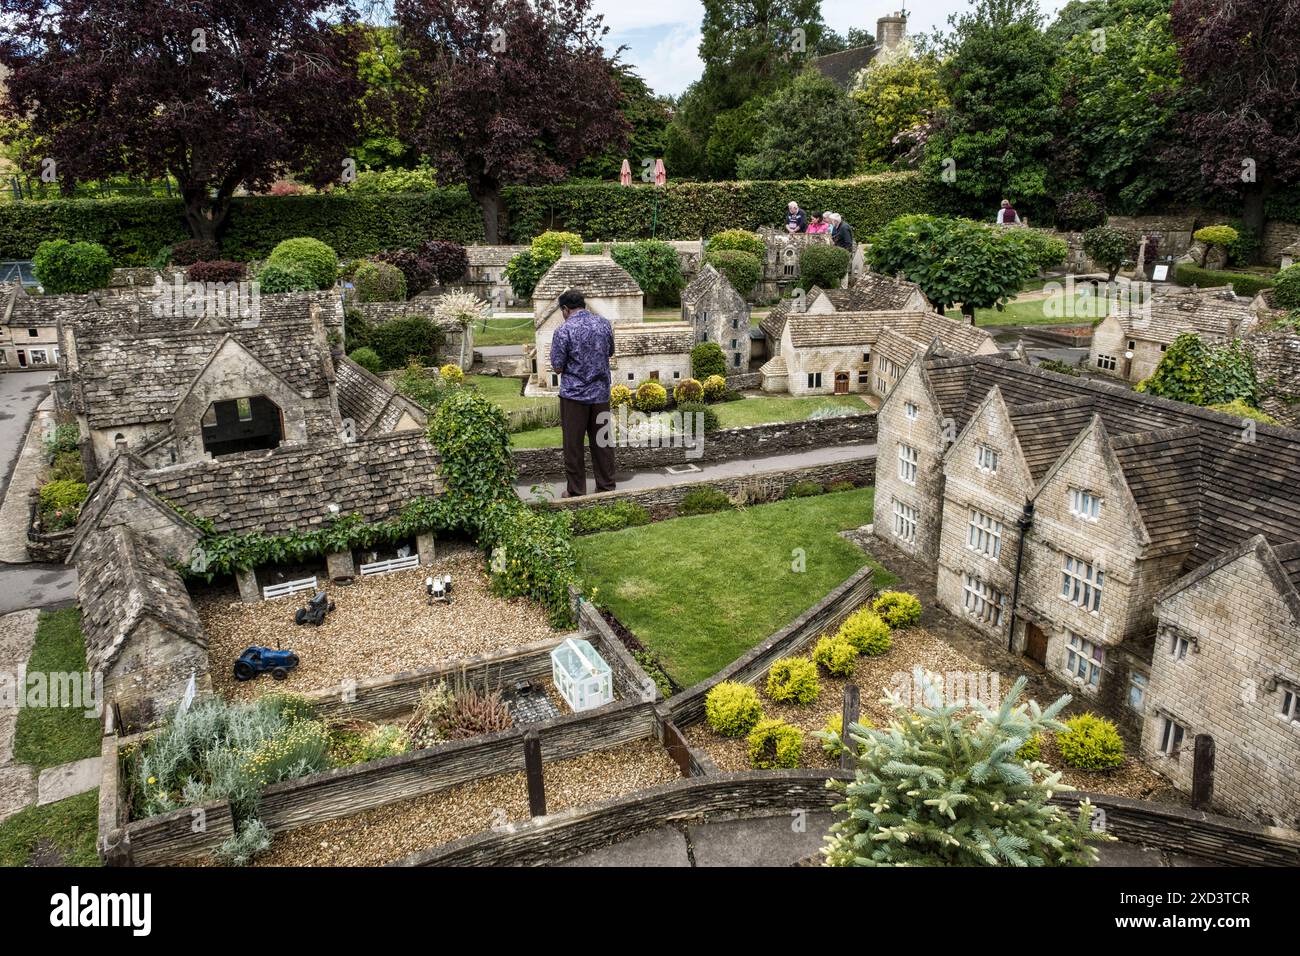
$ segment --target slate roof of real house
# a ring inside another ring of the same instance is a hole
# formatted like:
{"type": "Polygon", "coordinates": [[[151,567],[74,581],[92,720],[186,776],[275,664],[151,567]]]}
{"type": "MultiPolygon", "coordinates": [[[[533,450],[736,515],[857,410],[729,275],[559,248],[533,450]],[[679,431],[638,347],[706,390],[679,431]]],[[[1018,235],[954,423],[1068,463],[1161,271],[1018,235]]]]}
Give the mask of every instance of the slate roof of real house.
{"type": "Polygon", "coordinates": [[[77,562],[79,603],[82,609],[81,630],[85,638],[88,668],[96,672],[107,671],[117,659],[127,639],[144,618],[151,617],[169,630],[206,649],[207,638],[181,577],[167,562],[127,527],[119,526],[92,534],[83,545],[77,562]]]}
{"type": "Polygon", "coordinates": [[[1184,570],[1189,572],[1255,534],[1262,534],[1274,548],[1300,541],[1300,431],[1261,424],[1246,432],[1240,418],[1131,391],[1119,385],[1057,374],[984,355],[951,356],[931,352],[922,358],[927,377],[944,413],[962,430],[995,387],[1015,424],[1016,436],[1040,481],[1049,469],[1042,466],[1057,448],[1058,459],[1097,418],[1134,498],[1154,553],[1185,555],[1184,570]]]}
{"type": "Polygon", "coordinates": [[[437,452],[420,431],[405,431],[376,437],[317,445],[283,447],[262,453],[246,453],[141,472],[133,477],[153,494],[192,515],[211,520],[220,533],[262,532],[271,535],[321,526],[335,516],[328,506],[338,504],[341,514],[360,513],[369,523],[396,516],[415,497],[431,497],[441,492],[437,452]]]}
{"type": "Polygon", "coordinates": [[[677,353],[689,353],[695,345],[695,334],[693,326],[688,323],[647,323],[642,325],[614,326],[615,356],[625,355],[629,356],[677,353]]]}
{"type": "Polygon", "coordinates": [[[858,72],[870,65],[879,51],[879,44],[873,43],[865,46],[857,47],[814,58],[811,63],[819,72],[842,88],[847,89],[853,82],[858,72]]]}
{"type": "Polygon", "coordinates": [[[1229,339],[1239,334],[1243,325],[1255,318],[1251,299],[1236,296],[1229,286],[1218,289],[1206,290],[1189,289],[1160,294],[1151,301],[1149,316],[1122,310],[1115,313],[1127,336],[1139,340],[1170,344],[1180,334],[1193,332],[1210,339],[1229,339]]]}
{"type": "MultiPolygon", "coordinates": [[[[599,297],[642,296],[642,291],[633,277],[610,257],[603,255],[568,255],[560,258],[539,280],[533,292],[533,301],[544,301],[555,300],[564,292],[570,289],[580,290],[587,298],[599,297]]],[[[546,319],[544,315],[536,320],[538,325],[546,319]]]]}
{"type": "Polygon", "coordinates": [[[372,433],[384,433],[394,431],[404,415],[408,415],[423,429],[427,422],[427,415],[421,407],[403,396],[389,384],[345,356],[339,355],[335,360],[335,371],[339,412],[344,419],[351,419],[356,425],[356,434],[362,436],[372,433]]]}

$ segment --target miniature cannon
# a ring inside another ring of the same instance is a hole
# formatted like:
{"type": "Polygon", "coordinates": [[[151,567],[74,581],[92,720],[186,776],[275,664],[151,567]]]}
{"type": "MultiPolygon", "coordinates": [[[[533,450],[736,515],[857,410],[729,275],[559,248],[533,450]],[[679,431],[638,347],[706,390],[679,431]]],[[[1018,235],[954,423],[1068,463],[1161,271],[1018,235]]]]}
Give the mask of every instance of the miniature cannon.
{"type": "Polygon", "coordinates": [[[308,623],[318,626],[323,624],[328,613],[335,611],[335,603],[329,599],[325,591],[318,591],[308,602],[306,606],[298,609],[295,616],[295,624],[300,625],[308,623]]]}

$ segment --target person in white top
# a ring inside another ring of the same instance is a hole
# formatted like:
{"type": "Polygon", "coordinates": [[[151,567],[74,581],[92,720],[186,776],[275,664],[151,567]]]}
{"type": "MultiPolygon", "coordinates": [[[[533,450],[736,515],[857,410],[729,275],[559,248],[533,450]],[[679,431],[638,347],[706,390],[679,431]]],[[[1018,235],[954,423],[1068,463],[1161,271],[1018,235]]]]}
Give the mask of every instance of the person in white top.
{"type": "Polygon", "coordinates": [[[996,221],[1000,225],[1020,225],[1021,219],[1009,200],[1005,199],[1001,203],[1001,207],[997,215],[996,221]]]}

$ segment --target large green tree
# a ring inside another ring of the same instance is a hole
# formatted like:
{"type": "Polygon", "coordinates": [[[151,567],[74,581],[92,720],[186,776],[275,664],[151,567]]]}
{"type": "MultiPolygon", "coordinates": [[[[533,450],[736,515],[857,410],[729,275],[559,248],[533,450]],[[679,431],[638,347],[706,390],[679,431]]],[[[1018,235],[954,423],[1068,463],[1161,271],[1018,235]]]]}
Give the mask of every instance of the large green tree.
{"type": "Polygon", "coordinates": [[[860,114],[854,103],[839,86],[811,68],[767,100],[758,116],[759,136],[755,151],[737,161],[737,172],[741,179],[835,178],[849,174],[854,168],[860,114]]]}
{"type": "Polygon", "coordinates": [[[853,99],[859,104],[862,119],[861,162],[871,172],[891,167],[906,153],[908,144],[900,139],[900,135],[916,129],[949,105],[940,81],[938,60],[934,55],[915,52],[909,44],[903,44],[893,52],[876,58],[860,75],[852,92],[853,99]]]}
{"type": "Polygon", "coordinates": [[[1035,0],[977,0],[971,12],[951,17],[941,76],[951,102],[927,143],[923,172],[948,189],[959,206],[974,215],[991,218],[1001,196],[1031,207],[1048,195],[1048,170],[1052,157],[1059,84],[1055,74],[1057,45],[1044,34],[1035,0]]]}
{"type": "Polygon", "coordinates": [[[577,176],[604,179],[618,178],[623,158],[629,159],[634,181],[639,181],[642,175],[644,160],[664,157],[667,130],[671,116],[671,102],[668,98],[655,95],[644,79],[635,72],[632,66],[619,63],[614,68],[615,76],[623,95],[621,111],[630,128],[626,149],[615,149],[585,160],[577,166],[575,172],[577,176]]]}

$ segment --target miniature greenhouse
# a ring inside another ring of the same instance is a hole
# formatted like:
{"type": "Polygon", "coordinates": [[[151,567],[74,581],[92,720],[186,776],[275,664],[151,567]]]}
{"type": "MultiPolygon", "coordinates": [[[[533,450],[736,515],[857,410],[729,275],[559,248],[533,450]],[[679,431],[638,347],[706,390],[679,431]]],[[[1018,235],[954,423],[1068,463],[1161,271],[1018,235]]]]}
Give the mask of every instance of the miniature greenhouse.
{"type": "Polygon", "coordinates": [[[609,665],[596,651],[590,642],[584,639],[569,638],[551,652],[554,685],[575,713],[598,707],[613,701],[612,675],[609,665]]]}

